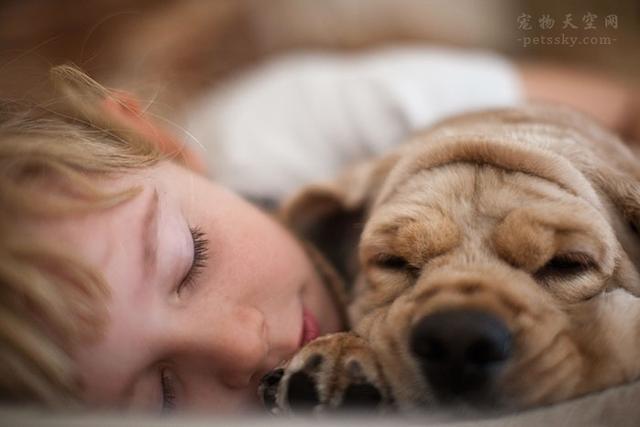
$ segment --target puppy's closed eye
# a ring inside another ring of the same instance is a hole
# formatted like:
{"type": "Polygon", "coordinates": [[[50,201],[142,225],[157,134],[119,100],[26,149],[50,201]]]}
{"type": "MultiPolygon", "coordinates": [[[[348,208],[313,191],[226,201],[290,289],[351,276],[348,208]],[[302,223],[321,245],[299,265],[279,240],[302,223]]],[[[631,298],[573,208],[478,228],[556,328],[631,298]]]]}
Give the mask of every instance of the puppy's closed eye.
{"type": "Polygon", "coordinates": [[[597,270],[598,266],[595,260],[588,254],[581,252],[570,252],[562,254],[556,254],[533,274],[536,280],[543,282],[555,279],[570,279],[597,270]]]}
{"type": "Polygon", "coordinates": [[[377,254],[372,260],[372,264],[381,269],[393,272],[404,273],[408,274],[413,277],[417,277],[421,271],[420,267],[413,265],[404,257],[390,254],[377,254]]]}

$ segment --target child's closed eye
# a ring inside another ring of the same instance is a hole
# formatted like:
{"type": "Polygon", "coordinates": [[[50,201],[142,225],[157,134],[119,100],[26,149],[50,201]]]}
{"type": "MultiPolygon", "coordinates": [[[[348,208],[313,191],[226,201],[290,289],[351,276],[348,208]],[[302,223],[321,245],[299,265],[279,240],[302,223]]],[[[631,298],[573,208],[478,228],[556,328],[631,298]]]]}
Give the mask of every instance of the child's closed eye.
{"type": "Polygon", "coordinates": [[[182,291],[196,284],[196,278],[206,266],[206,262],[208,257],[208,246],[209,242],[204,233],[197,227],[190,227],[189,229],[192,237],[193,245],[193,255],[191,265],[186,275],[178,286],[176,291],[178,294],[182,291]]]}

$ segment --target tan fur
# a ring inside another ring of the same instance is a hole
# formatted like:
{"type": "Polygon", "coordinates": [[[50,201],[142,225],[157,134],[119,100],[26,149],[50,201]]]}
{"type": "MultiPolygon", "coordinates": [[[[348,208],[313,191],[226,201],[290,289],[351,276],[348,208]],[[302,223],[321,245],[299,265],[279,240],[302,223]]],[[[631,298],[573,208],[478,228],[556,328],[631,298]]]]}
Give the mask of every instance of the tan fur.
{"type": "MultiPolygon", "coordinates": [[[[493,391],[496,404],[514,407],[547,404],[640,378],[640,237],[640,162],[618,139],[575,112],[548,106],[531,106],[526,108],[475,113],[448,120],[418,135],[383,158],[360,165],[333,182],[308,188],[292,199],[283,212],[286,220],[306,236],[322,225],[323,218],[362,209],[360,242],[350,242],[360,261],[348,309],[353,333],[312,343],[301,351],[286,368],[289,374],[305,360],[320,353],[336,367],[353,354],[346,350],[350,339],[366,341],[371,355],[357,358],[376,384],[383,380],[384,402],[407,408],[434,404],[433,396],[409,347],[409,333],[417,321],[427,314],[450,308],[476,308],[493,313],[507,324],[515,339],[516,351],[501,374],[493,391]],[[576,276],[558,275],[546,267],[555,256],[573,255],[590,266],[576,276]],[[407,266],[389,269],[382,261],[401,256],[407,266]]],[[[321,396],[322,407],[339,407],[339,395],[321,396]]],[[[335,378],[335,371],[314,375],[319,388],[326,387],[327,378],[335,378]]]]}

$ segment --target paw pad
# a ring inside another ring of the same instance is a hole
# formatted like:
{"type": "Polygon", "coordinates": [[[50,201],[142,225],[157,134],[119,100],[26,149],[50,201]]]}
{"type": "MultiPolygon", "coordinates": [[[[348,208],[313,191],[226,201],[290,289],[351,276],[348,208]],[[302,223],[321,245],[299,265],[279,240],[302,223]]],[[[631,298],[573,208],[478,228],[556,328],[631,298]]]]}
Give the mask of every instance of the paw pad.
{"type": "Polygon", "coordinates": [[[290,408],[296,411],[308,411],[312,409],[321,402],[319,396],[314,379],[302,370],[297,372],[293,373],[289,379],[288,385],[287,398],[290,408]]]}

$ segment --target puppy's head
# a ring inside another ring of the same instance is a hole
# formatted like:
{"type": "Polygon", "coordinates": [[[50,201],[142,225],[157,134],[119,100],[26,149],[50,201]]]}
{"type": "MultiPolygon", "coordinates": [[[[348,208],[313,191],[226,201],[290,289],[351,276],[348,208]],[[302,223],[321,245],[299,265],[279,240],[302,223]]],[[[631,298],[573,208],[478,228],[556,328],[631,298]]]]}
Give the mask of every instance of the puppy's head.
{"type": "Polygon", "coordinates": [[[289,202],[284,211],[285,219],[299,232],[316,243],[353,283],[349,308],[351,327],[368,341],[378,356],[396,403],[406,408],[437,403],[463,403],[519,407],[554,402],[640,377],[640,239],[640,165],[619,141],[579,115],[563,110],[532,107],[525,109],[478,113],[447,121],[422,134],[385,157],[356,167],[331,183],[309,187],[289,202]]]}

